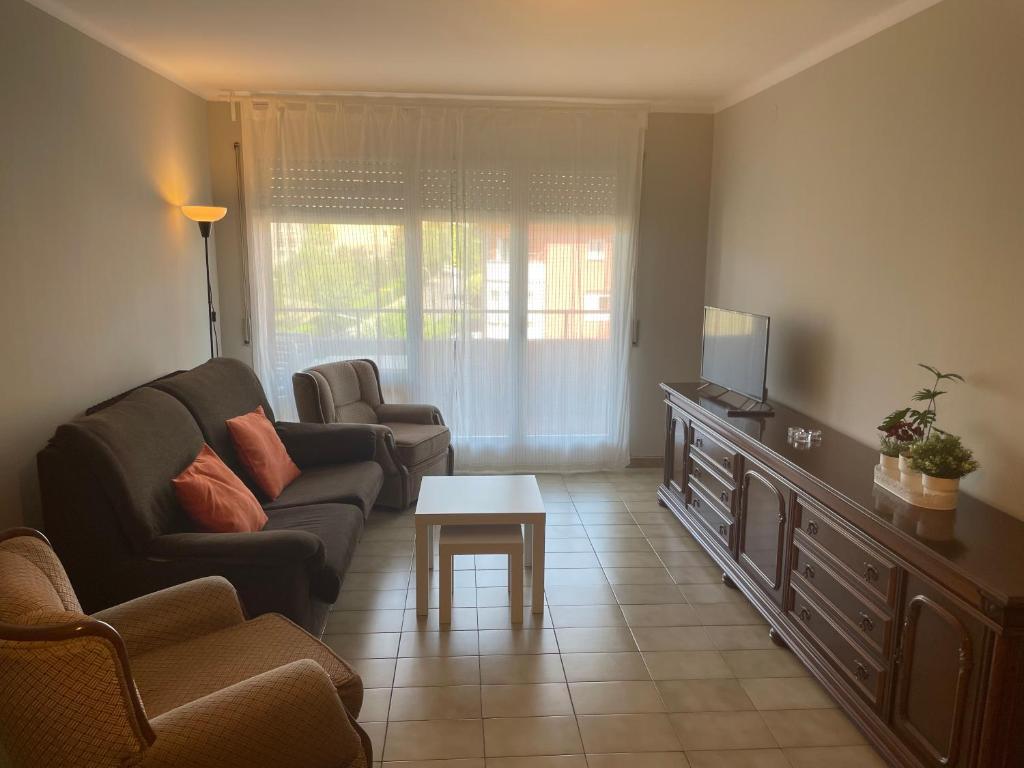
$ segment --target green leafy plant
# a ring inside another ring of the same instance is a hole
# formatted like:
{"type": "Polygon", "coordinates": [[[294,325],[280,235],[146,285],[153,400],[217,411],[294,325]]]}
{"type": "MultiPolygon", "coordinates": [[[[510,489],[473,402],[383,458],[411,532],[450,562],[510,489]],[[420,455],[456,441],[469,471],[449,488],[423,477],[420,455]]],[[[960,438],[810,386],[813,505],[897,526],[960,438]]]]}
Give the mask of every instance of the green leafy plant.
{"type": "Polygon", "coordinates": [[[980,466],[970,449],[963,445],[960,437],[951,434],[937,432],[924,440],[914,445],[909,453],[912,469],[937,478],[958,479],[975,471],[980,466]]]}
{"type": "Polygon", "coordinates": [[[879,449],[880,453],[886,456],[895,458],[899,456],[907,447],[894,437],[888,435],[884,435],[880,438],[879,449]]]}
{"type": "Polygon", "coordinates": [[[942,382],[965,381],[960,374],[949,372],[943,372],[930,365],[921,363],[917,364],[935,377],[931,386],[918,390],[912,397],[912,401],[925,404],[922,408],[908,407],[896,410],[887,416],[877,428],[882,434],[880,442],[880,451],[887,456],[906,455],[914,445],[931,437],[933,433],[943,434],[942,430],[935,426],[937,415],[936,403],[939,397],[946,394],[946,390],[940,389],[942,382]]]}
{"type": "Polygon", "coordinates": [[[935,380],[930,388],[924,388],[915,393],[912,398],[916,402],[926,403],[925,409],[921,411],[912,409],[912,413],[917,415],[915,423],[924,428],[924,440],[929,439],[933,431],[942,432],[933,426],[937,416],[936,401],[941,395],[946,394],[946,390],[940,390],[939,387],[943,381],[954,381],[965,382],[964,378],[956,373],[944,373],[930,365],[919,363],[918,365],[935,376],[935,380]]]}

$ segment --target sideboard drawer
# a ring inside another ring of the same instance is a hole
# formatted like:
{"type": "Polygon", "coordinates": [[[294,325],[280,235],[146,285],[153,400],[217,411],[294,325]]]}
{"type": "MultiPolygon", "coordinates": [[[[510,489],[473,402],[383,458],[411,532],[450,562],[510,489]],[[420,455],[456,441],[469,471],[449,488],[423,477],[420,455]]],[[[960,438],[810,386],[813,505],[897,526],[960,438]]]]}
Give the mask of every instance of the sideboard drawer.
{"type": "Polygon", "coordinates": [[[834,622],[818,601],[798,588],[794,582],[790,587],[790,594],[788,614],[792,622],[798,626],[831,662],[853,685],[858,692],[877,710],[881,711],[886,687],[886,668],[878,663],[855,644],[834,622]]]}
{"type": "Polygon", "coordinates": [[[735,491],[734,486],[726,482],[706,466],[702,460],[693,455],[691,456],[690,477],[691,482],[698,484],[708,497],[720,503],[723,509],[732,515],[734,511],[733,502],[735,491]]]}
{"type": "Polygon", "coordinates": [[[888,606],[893,606],[895,599],[896,570],[893,563],[886,559],[862,536],[855,532],[824,509],[798,495],[796,506],[797,543],[808,541],[830,555],[848,571],[848,578],[852,584],[878,597],[888,606]]]}
{"type": "Polygon", "coordinates": [[[735,482],[739,468],[739,454],[737,450],[696,423],[693,423],[690,432],[693,449],[707,459],[707,463],[713,466],[735,482]]]}
{"type": "Polygon", "coordinates": [[[844,621],[846,628],[868,648],[884,659],[888,655],[892,640],[892,619],[887,613],[874,606],[871,601],[864,598],[841,577],[806,549],[796,545],[793,551],[792,568],[795,581],[799,582],[802,590],[817,592],[844,621]]]}
{"type": "Polygon", "coordinates": [[[731,552],[733,547],[733,533],[734,523],[731,517],[722,514],[717,504],[706,497],[705,492],[694,483],[690,483],[690,500],[688,506],[691,511],[703,524],[725,549],[731,552]]]}

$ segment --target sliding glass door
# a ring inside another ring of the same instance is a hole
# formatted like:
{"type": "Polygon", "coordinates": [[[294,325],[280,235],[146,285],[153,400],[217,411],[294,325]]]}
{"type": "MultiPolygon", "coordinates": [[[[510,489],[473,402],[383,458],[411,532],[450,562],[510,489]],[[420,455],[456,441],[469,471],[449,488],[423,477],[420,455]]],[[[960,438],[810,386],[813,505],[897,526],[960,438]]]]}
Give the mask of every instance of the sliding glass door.
{"type": "Polygon", "coordinates": [[[282,418],[294,417],[290,378],[295,370],[336,359],[370,356],[379,364],[387,400],[437,403],[452,427],[461,469],[593,468],[622,465],[626,459],[626,364],[631,306],[636,202],[643,120],[622,112],[422,107],[266,100],[246,103],[243,112],[258,371],[282,418]]]}

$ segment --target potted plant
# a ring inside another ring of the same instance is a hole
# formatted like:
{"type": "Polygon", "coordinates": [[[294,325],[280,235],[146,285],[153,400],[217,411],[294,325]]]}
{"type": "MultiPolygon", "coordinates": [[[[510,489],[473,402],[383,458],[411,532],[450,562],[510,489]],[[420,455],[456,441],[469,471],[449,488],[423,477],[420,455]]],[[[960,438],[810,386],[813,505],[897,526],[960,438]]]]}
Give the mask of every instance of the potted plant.
{"type": "Polygon", "coordinates": [[[908,452],[914,443],[921,438],[923,431],[908,421],[900,417],[901,412],[897,411],[890,415],[878,428],[881,433],[879,448],[880,452],[880,466],[885,474],[895,480],[900,479],[900,457],[908,452]]]}
{"type": "Polygon", "coordinates": [[[957,436],[936,430],[926,439],[913,446],[910,453],[911,468],[922,473],[923,489],[926,495],[954,494],[958,492],[960,479],[978,469],[979,465],[971,450],[962,444],[961,439],[957,436]]]}
{"type": "Polygon", "coordinates": [[[932,385],[916,392],[912,398],[914,402],[923,403],[923,408],[906,407],[890,413],[878,428],[882,435],[880,450],[883,457],[879,460],[884,473],[896,479],[892,469],[891,451],[897,451],[897,466],[900,483],[910,491],[919,493],[923,490],[922,473],[914,468],[908,457],[916,444],[929,439],[934,431],[941,432],[934,427],[937,416],[936,402],[946,391],[939,388],[943,381],[965,381],[960,374],[943,372],[932,366],[919,363],[919,367],[925,369],[935,377],[932,385]]]}

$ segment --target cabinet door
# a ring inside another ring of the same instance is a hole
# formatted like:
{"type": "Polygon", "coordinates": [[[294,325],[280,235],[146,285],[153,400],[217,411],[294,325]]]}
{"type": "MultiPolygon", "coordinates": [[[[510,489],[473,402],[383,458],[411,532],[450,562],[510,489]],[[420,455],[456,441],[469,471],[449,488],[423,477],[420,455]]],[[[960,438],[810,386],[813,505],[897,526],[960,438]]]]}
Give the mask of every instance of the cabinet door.
{"type": "Polygon", "coordinates": [[[687,422],[684,416],[669,407],[665,463],[665,484],[672,491],[683,498],[687,483],[687,422]]]}
{"type": "Polygon", "coordinates": [[[788,512],[790,495],[789,489],[766,469],[754,464],[748,460],[741,480],[739,518],[739,560],[741,565],[776,603],[782,606],[788,512]]]}
{"type": "Polygon", "coordinates": [[[896,656],[896,690],[892,714],[893,728],[926,765],[938,768],[954,768],[971,764],[969,736],[974,726],[976,702],[983,674],[980,665],[984,656],[985,629],[979,620],[966,612],[935,587],[921,578],[911,575],[907,580],[902,609],[902,624],[896,656]]]}

